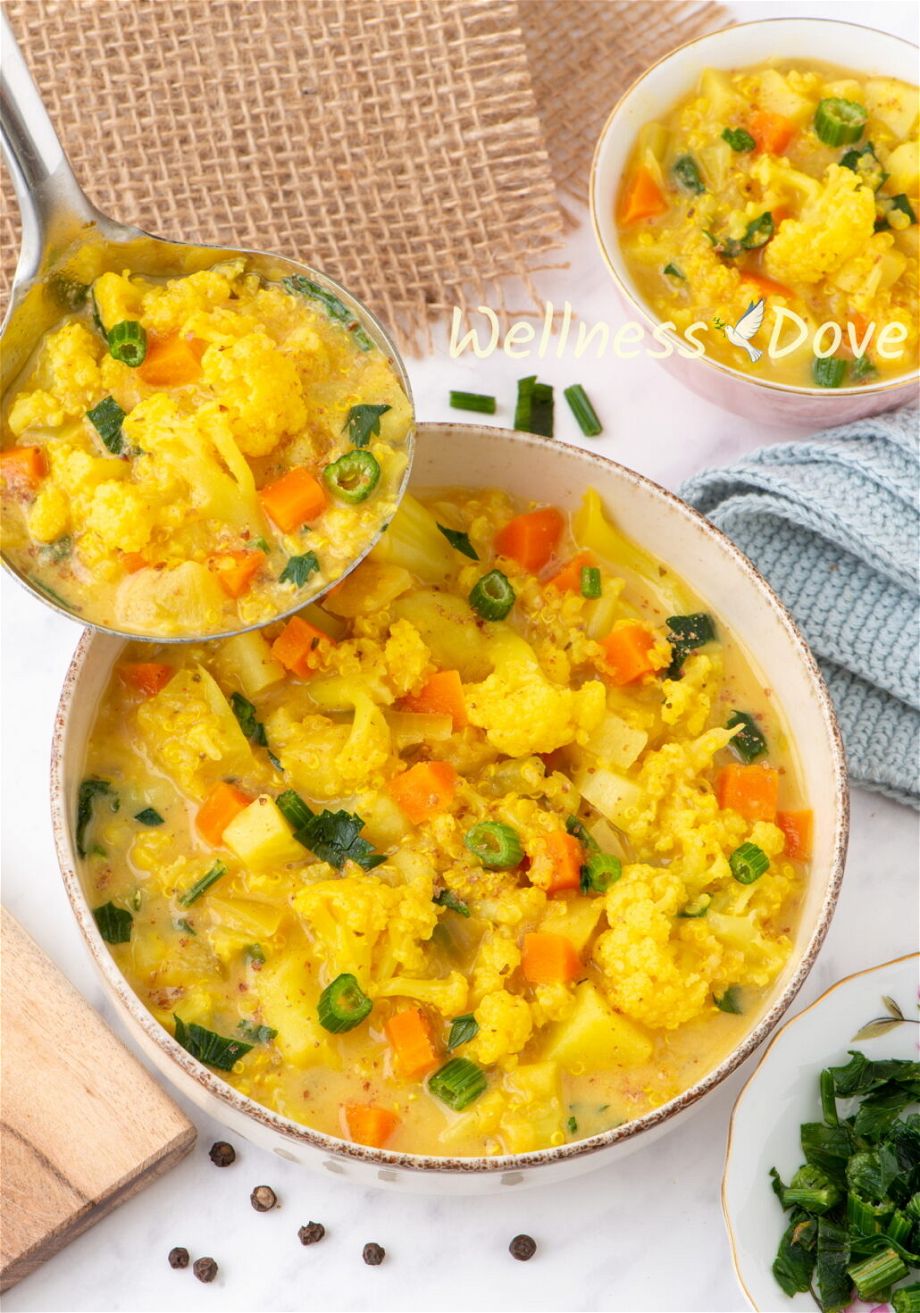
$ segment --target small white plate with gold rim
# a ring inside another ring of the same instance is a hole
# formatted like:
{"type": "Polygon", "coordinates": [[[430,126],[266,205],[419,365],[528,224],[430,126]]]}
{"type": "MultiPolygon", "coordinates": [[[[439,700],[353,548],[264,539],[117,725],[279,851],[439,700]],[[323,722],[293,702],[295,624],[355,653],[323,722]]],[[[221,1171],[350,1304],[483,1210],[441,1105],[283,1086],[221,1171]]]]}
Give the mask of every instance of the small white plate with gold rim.
{"type": "Polygon", "coordinates": [[[771,1188],[769,1169],[774,1166],[787,1181],[803,1161],[799,1138],[800,1124],[820,1119],[819,1074],[826,1067],[846,1063],[848,1050],[858,1049],[871,1058],[917,1058],[920,1035],[918,1020],[918,970],[920,954],[911,954],[843,978],[783,1026],[774,1036],[735,1103],[730,1123],[722,1189],[722,1205],[736,1277],[751,1307],[759,1313],[776,1313],[816,1307],[808,1294],[788,1298],[776,1283],[771,1268],[785,1224],[783,1212],[771,1188]],[[867,1033],[866,1026],[875,1020],[882,1022],[867,1033]]]}

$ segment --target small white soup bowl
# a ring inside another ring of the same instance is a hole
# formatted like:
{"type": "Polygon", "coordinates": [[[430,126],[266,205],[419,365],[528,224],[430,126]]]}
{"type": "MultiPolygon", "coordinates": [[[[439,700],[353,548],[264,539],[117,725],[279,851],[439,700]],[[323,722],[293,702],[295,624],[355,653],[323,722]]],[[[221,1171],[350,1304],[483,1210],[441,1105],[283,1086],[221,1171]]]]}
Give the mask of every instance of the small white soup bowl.
{"type": "Polygon", "coordinates": [[[676,570],[753,655],[754,667],[785,711],[796,741],[805,790],[815,816],[813,865],[790,958],[741,1043],[715,1068],[678,1097],[642,1117],[584,1141],[522,1155],[462,1158],[422,1156],[362,1147],[297,1124],[247,1098],[191,1057],[148,1012],[121,974],[98,931],[78,877],[73,837],[77,791],[97,706],[124,640],[88,631],[80,641],[65,681],[56,720],[52,754],[51,799],[55,839],[64,882],[83,936],[133,1037],[157,1069],[191,1100],[239,1134],[286,1158],[369,1185],[391,1185],[419,1192],[485,1193],[501,1186],[546,1183],[599,1166],[652,1141],[730,1073],[766,1038],[795,997],[815,960],[834,910],[842,877],[848,830],[848,798],[843,750],[832,705],[813,656],[789,616],[762,577],[721,532],[675,496],[632,471],[593,453],[503,429],[432,423],[420,426],[412,482],[415,487],[458,485],[505,488],[524,498],[574,511],[588,487],[596,488],[622,531],[676,570]]]}
{"type": "MultiPolygon", "coordinates": [[[[616,203],[620,184],[642,126],[665,115],[695,85],[705,68],[731,70],[758,64],[773,58],[829,62],[862,74],[892,76],[914,85],[917,81],[918,49],[911,42],[871,28],[833,20],[778,18],[731,26],[685,43],[652,66],[633,83],[613,109],[598,139],[590,174],[590,210],[596,240],[625,307],[654,329],[661,323],[645,301],[623,257],[616,220],[616,203]]],[[[733,369],[708,354],[688,359],[677,353],[678,336],[668,331],[660,334],[675,348],[661,363],[687,387],[729,411],[766,423],[804,425],[817,428],[849,422],[905,404],[918,395],[918,369],[871,384],[831,389],[782,383],[733,369]]]]}

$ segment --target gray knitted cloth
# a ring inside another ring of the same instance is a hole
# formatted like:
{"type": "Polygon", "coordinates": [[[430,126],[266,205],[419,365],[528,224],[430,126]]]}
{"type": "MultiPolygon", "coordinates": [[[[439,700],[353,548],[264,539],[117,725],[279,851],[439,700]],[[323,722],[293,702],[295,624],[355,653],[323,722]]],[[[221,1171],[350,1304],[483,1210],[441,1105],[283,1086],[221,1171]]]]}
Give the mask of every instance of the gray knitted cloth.
{"type": "Polygon", "coordinates": [[[920,807],[920,427],[917,410],[909,409],[829,430],[809,440],[759,449],[730,467],[703,472],[682,486],[681,495],[711,519],[751,558],[795,617],[819,661],[837,710],[846,748],[851,781],[920,807]]]}

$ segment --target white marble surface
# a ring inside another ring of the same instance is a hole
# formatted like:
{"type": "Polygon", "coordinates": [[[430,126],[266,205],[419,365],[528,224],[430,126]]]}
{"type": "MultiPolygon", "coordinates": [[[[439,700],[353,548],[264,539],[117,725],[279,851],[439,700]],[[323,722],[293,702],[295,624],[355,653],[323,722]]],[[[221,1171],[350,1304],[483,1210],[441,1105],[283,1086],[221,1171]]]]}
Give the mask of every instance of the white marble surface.
{"type": "MultiPolygon", "coordinates": [[[[731,1269],[718,1202],[728,1113],[745,1074],[742,1070],[705,1101],[685,1128],[619,1164],[562,1185],[474,1201],[369,1192],[310,1173],[237,1141],[238,1164],[218,1173],[206,1155],[221,1126],[189,1108],[200,1134],[199,1146],[180,1167],[91,1230],[5,1297],[6,1310],[261,1310],[316,1309],[561,1310],[738,1310],[744,1306],[731,1269]],[[167,1266],[166,1253],[176,1243],[218,1259],[221,1276],[210,1288],[167,1266]],[[275,1186],[283,1206],[260,1216],[248,1205],[249,1190],[262,1181],[275,1186]],[[506,1245],[521,1230],[538,1240],[539,1255],[526,1266],[509,1258],[506,1245]],[[320,1246],[303,1249],[296,1229],[309,1218],[324,1222],[328,1236],[320,1246]],[[361,1247],[371,1239],[387,1247],[387,1263],[373,1270],[361,1262],[361,1247]]],[[[35,604],[5,576],[2,584],[3,702],[4,902],[92,1003],[120,1030],[78,934],[57,874],[47,804],[48,747],[57,695],[78,634],[76,628],[35,604]]],[[[549,359],[539,364],[539,375],[560,388],[578,379],[585,385],[606,425],[596,448],[672,487],[704,465],[723,463],[761,443],[793,436],[789,430],[762,430],[685,392],[651,360],[597,362],[549,359]]],[[[805,1005],[834,979],[917,947],[917,830],[915,814],[873,795],[855,793],[850,851],[841,901],[825,946],[799,1001],[805,1005]]],[[[505,403],[496,421],[510,423],[515,379],[532,368],[499,356],[485,362],[449,361],[442,335],[432,356],[409,364],[420,418],[458,418],[447,410],[448,387],[495,392],[505,403]]],[[[587,228],[580,230],[564,252],[572,267],[546,280],[543,290],[558,303],[568,298],[584,320],[624,321],[587,228]]],[[[909,3],[841,4],[747,3],[732,6],[740,18],[786,15],[850,17],[916,38],[916,10],[909,3]]],[[[579,440],[575,423],[557,391],[560,439],[579,440]]]]}

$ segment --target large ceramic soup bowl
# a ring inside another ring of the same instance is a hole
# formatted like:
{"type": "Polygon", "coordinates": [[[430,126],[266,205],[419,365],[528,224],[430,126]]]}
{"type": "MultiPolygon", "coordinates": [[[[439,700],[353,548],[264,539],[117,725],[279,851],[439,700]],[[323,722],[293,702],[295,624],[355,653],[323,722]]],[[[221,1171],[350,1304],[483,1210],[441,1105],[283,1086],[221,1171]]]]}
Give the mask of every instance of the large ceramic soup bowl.
{"type": "MultiPolygon", "coordinates": [[[[854,192],[853,152],[888,151],[904,143],[899,160],[908,161],[917,118],[917,48],[906,40],[856,24],[804,18],[778,18],[730,26],[688,42],[645,71],[615,105],[600,135],[590,173],[590,206],[596,241],[627,313],[657,340],[648,347],[683,384],[727,409],[762,422],[822,426],[855,420],[905,403],[917,394],[916,345],[904,360],[875,367],[876,340],[861,336],[864,323],[854,301],[869,287],[870,252],[901,278],[900,298],[907,311],[916,294],[916,204],[895,219],[900,235],[879,212],[874,233],[871,191],[859,195],[865,237],[857,237],[856,207],[846,223],[854,239],[846,258],[863,260],[865,268],[834,266],[822,279],[808,250],[845,213],[843,191],[854,192]],[[871,106],[864,126],[827,128],[819,141],[815,120],[818,98],[824,107],[864,100],[871,106]],[[899,80],[905,101],[893,127],[872,116],[889,78],[899,80]],[[798,314],[808,332],[781,315],[775,351],[799,339],[803,345],[791,354],[749,361],[748,350],[769,347],[779,311],[798,314]],[[764,299],[766,317],[758,331],[753,316],[737,340],[729,335],[748,305],[764,299]],[[684,338],[683,313],[698,323],[694,356],[684,338]],[[843,342],[835,347],[833,326],[817,339],[822,322],[839,323],[843,342]],[[796,251],[794,264],[769,249],[780,243],[796,251]],[[840,355],[816,370],[812,351],[840,355]],[[851,350],[848,323],[861,349],[851,350]],[[768,82],[756,81],[765,68],[771,70],[768,82]]],[[[917,192],[915,163],[902,182],[876,172],[877,206],[890,205],[889,190],[917,192]]],[[[879,333],[893,317],[884,298],[860,302],[879,333]]]]}
{"type": "MultiPolygon", "coordinates": [[[[255,1101],[195,1059],[144,1006],[120,970],[96,923],[79,871],[75,827],[80,783],[86,768],[87,745],[99,705],[125,644],[113,636],[89,632],[80,641],[66,679],[55,728],[52,767],[52,814],[57,848],[64,881],[78,924],[109,991],[138,1045],[167,1080],[233,1131],[288,1159],[368,1185],[391,1185],[414,1191],[483,1193],[501,1186],[545,1183],[601,1166],[652,1141],[679,1121],[763,1041],[786,1011],[810,971],[828,928],[839,891],[847,842],[848,802],[844,755],[833,709],[814,658],[788,614],[753,566],[718,530],[672,494],[627,468],[594,454],[519,433],[454,424],[428,424],[420,428],[411,490],[423,499],[425,489],[502,489],[513,494],[518,506],[550,504],[565,513],[577,511],[587,491],[595,489],[614,524],[636,546],[678,572],[699,603],[744,654],[758,686],[782,713],[788,767],[813,813],[812,855],[795,916],[783,923],[788,951],[772,979],[743,1017],[732,1017],[731,1045],[710,1063],[697,1062],[676,1092],[631,1118],[596,1132],[583,1120],[579,1138],[559,1136],[552,1146],[530,1152],[420,1153],[373,1147],[302,1125],[255,1101]]],[[[437,507],[448,505],[449,493],[440,492],[437,507]]],[[[371,877],[356,871],[356,886],[371,877]]],[[[727,1018],[708,1004],[711,1016],[727,1018]]]]}

